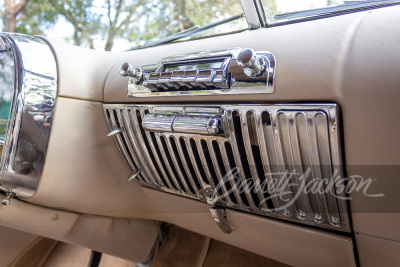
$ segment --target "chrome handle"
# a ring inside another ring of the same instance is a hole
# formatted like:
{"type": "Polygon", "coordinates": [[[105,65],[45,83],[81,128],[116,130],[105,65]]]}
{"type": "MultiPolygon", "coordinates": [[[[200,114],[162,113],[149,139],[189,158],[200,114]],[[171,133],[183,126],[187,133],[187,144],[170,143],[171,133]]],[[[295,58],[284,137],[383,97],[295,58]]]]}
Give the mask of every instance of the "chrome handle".
{"type": "Polygon", "coordinates": [[[205,135],[216,135],[221,133],[220,124],[221,126],[220,118],[215,116],[200,116],[178,115],[170,115],[150,114],[146,114],[143,119],[142,124],[143,128],[148,131],[159,132],[164,132],[187,133],[205,135]]]}
{"type": "Polygon", "coordinates": [[[119,72],[122,77],[126,77],[128,76],[132,78],[133,82],[133,83],[138,84],[143,80],[143,76],[144,76],[142,69],[138,67],[134,68],[128,63],[126,62],[120,67],[120,71],[119,72]]]}
{"type": "Polygon", "coordinates": [[[253,78],[262,77],[265,72],[267,68],[267,59],[263,56],[257,55],[255,51],[252,49],[247,48],[240,52],[237,58],[238,65],[242,67],[243,67],[245,73],[248,77],[253,78]]]}

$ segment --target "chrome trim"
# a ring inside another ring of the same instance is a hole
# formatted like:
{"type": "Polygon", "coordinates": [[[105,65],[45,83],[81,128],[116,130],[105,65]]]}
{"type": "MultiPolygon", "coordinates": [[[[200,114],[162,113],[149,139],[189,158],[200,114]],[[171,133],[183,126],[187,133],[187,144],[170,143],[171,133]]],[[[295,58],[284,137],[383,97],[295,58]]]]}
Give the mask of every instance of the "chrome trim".
{"type": "MultiPolygon", "coordinates": [[[[193,105],[189,106],[161,105],[104,104],[104,110],[116,110],[129,134],[124,142],[129,145],[133,139],[138,149],[131,151],[139,158],[136,167],[143,170],[141,174],[151,179],[136,179],[141,185],[205,202],[252,213],[346,232],[350,231],[349,217],[345,200],[328,193],[314,194],[301,192],[295,199],[293,186],[300,183],[301,173],[311,170],[307,182],[316,180],[322,177],[333,178],[333,170],[337,171],[336,177],[343,177],[343,166],[339,142],[340,130],[339,115],[340,109],[336,104],[258,105],[193,105]],[[222,134],[210,136],[204,132],[194,132],[186,131],[174,132],[173,123],[174,119],[183,116],[218,118],[222,134]],[[160,126],[146,128],[145,118],[133,128],[124,117],[137,115],[129,110],[139,110],[141,118],[155,115],[168,118],[168,132],[160,126]],[[261,191],[266,181],[270,184],[273,179],[280,182],[270,187],[268,192],[261,191]],[[279,193],[279,189],[288,192],[293,191],[293,195],[286,195],[283,199],[273,194],[279,193]],[[217,185],[223,177],[232,177],[218,189],[217,185]],[[228,172],[236,167],[240,169],[239,174],[228,172]],[[273,196],[269,202],[264,201],[267,193],[273,196]],[[243,188],[247,189],[254,188],[254,194],[248,190],[241,192],[243,188]],[[285,171],[296,171],[291,175],[285,171]],[[212,191],[216,198],[211,197],[212,191]]],[[[106,111],[107,121],[114,127],[113,119],[106,111]]],[[[124,145],[116,134],[114,137],[119,147],[124,145]]],[[[345,196],[343,192],[335,192],[340,197],[345,196]]],[[[132,149],[126,147],[119,150],[123,151],[132,149]]]]}
{"type": "Polygon", "coordinates": [[[1,159],[0,189],[5,191],[12,190],[17,197],[28,198],[34,195],[39,184],[45,162],[47,149],[54,115],[55,102],[57,93],[57,67],[55,58],[51,49],[47,43],[40,38],[17,34],[0,33],[2,40],[9,43],[13,52],[16,76],[14,87],[15,92],[10,113],[5,141],[1,159]]]}
{"type": "Polygon", "coordinates": [[[239,54],[243,51],[242,47],[222,50],[191,53],[178,56],[164,58],[156,64],[141,67],[144,71],[144,78],[142,82],[138,84],[137,80],[129,79],[128,84],[128,97],[180,96],[181,95],[232,95],[241,94],[274,93],[274,83],[276,63],[276,58],[270,51],[253,51],[254,57],[258,62],[250,67],[237,61],[239,54]],[[214,69],[197,70],[197,69],[182,71],[163,72],[165,66],[176,65],[188,65],[205,62],[222,62],[220,68],[214,69]],[[262,68],[255,76],[253,73],[252,66],[262,68]]]}
{"type": "Polygon", "coordinates": [[[115,128],[117,129],[113,129],[108,135],[107,133],[107,137],[110,137],[115,135],[118,134],[122,133],[124,130],[124,128],[115,128]]]}
{"type": "Polygon", "coordinates": [[[136,171],[135,169],[128,179],[128,181],[134,180],[141,172],[141,169],[137,169],[136,171]]]}
{"type": "Polygon", "coordinates": [[[247,22],[248,24],[249,30],[252,30],[257,29],[261,27],[266,27],[267,23],[265,14],[261,0],[241,0],[241,4],[246,17],[247,22]]]}
{"type": "Polygon", "coordinates": [[[186,133],[200,134],[207,135],[216,135],[220,133],[220,122],[218,117],[193,116],[181,115],[170,115],[150,114],[146,114],[143,119],[142,126],[146,131],[161,132],[186,133]]]}
{"type": "Polygon", "coordinates": [[[209,208],[211,215],[214,220],[220,228],[221,229],[223,233],[228,234],[232,233],[233,229],[229,224],[227,218],[225,209],[218,207],[211,207],[213,208],[209,208]]]}

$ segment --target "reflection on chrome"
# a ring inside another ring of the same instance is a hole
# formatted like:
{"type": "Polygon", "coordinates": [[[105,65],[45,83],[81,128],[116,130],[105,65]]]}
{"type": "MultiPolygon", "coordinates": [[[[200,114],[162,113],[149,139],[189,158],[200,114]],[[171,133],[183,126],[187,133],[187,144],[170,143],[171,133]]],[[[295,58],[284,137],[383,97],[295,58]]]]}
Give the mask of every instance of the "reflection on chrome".
{"type": "Polygon", "coordinates": [[[13,98],[14,92],[15,69],[14,64],[14,60],[10,45],[8,41],[4,38],[0,38],[0,143],[1,149],[3,148],[7,126],[8,119],[11,107],[11,103],[13,98]]]}
{"type": "Polygon", "coordinates": [[[0,37],[0,47],[3,42],[0,54],[0,94],[0,141],[3,136],[3,143],[1,161],[0,188],[4,191],[11,190],[19,197],[30,197],[34,195],[39,184],[45,160],[53,117],[57,87],[57,70],[54,56],[50,48],[42,39],[23,35],[2,33],[0,37]],[[2,48],[8,46],[8,50],[2,48]],[[8,81],[3,83],[4,79],[8,81]]]}

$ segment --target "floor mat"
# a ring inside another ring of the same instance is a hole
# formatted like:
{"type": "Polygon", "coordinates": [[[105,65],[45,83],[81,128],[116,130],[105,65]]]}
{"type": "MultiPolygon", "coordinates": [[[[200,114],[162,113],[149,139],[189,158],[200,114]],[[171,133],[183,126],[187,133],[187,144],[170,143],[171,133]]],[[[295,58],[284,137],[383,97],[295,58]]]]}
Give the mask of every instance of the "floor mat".
{"type": "Polygon", "coordinates": [[[201,259],[201,253],[204,247],[204,243],[206,242],[206,237],[198,234],[178,227],[173,225],[167,225],[166,227],[167,237],[164,243],[160,248],[152,264],[152,267],[187,267],[198,266],[198,263],[203,263],[204,267],[228,266],[231,267],[256,266],[279,267],[285,267],[288,265],[258,255],[236,247],[215,240],[211,240],[204,260],[201,259]]]}

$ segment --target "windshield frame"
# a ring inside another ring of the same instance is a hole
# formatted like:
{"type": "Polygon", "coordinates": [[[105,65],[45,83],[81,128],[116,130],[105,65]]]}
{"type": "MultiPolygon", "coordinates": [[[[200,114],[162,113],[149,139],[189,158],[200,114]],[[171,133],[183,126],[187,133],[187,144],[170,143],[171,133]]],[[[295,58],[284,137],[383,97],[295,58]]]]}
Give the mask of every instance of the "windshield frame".
{"type": "MultiPolygon", "coordinates": [[[[149,46],[147,45],[135,47],[128,50],[128,51],[145,49],[146,48],[166,45],[176,43],[186,42],[215,37],[238,33],[246,31],[264,28],[268,28],[291,24],[309,21],[342,15],[374,9],[397,5],[400,5],[400,0],[388,0],[365,2],[365,3],[357,5],[356,4],[342,7],[343,8],[337,8],[338,6],[327,7],[313,10],[313,9],[287,13],[282,14],[282,16],[287,15],[287,16],[294,15],[301,13],[307,13],[311,15],[300,16],[283,21],[279,21],[268,23],[264,10],[264,7],[261,0],[240,0],[243,10],[244,15],[248,24],[248,28],[239,30],[215,34],[205,36],[195,37],[188,39],[175,39],[170,42],[162,42],[159,44],[149,46]],[[320,13],[317,11],[325,11],[320,13]],[[332,8],[331,11],[328,9],[332,8]]],[[[203,27],[210,26],[207,25],[203,27]]]]}

